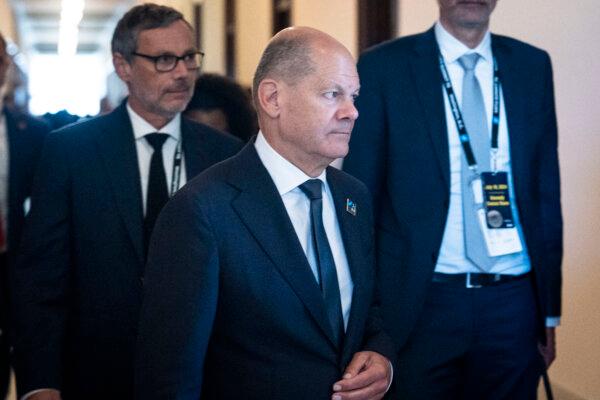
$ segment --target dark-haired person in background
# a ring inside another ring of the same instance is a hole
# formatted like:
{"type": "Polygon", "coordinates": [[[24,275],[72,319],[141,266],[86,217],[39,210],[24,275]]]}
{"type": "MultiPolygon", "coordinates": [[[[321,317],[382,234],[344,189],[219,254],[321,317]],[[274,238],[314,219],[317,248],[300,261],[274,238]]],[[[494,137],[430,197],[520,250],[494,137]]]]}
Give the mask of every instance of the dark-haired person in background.
{"type": "Polygon", "coordinates": [[[123,104],[109,114],[72,125],[48,135],[33,189],[31,214],[26,224],[21,250],[14,273],[15,354],[18,392],[28,399],[93,399],[130,400],[133,396],[133,355],[142,290],[147,243],[157,215],[170,196],[201,170],[236,153],[242,143],[234,138],[180,117],[190,99],[201,62],[201,53],[195,48],[193,30],[180,13],[172,8],[150,4],[133,7],[119,22],[112,39],[113,61],[117,74],[127,84],[130,95],[123,104]]]}
{"type": "Polygon", "coordinates": [[[20,238],[25,216],[27,199],[31,196],[31,188],[35,169],[39,159],[44,138],[49,129],[42,121],[27,115],[10,110],[3,104],[3,90],[11,61],[6,49],[6,41],[0,33],[0,399],[4,399],[7,393],[9,383],[10,369],[9,351],[10,347],[9,333],[11,329],[9,313],[9,267],[14,261],[20,238]]]}
{"type": "Polygon", "coordinates": [[[248,92],[241,86],[234,81],[227,77],[215,74],[203,74],[196,80],[194,94],[183,114],[198,122],[206,124],[221,131],[230,133],[246,142],[258,132],[257,118],[248,92]]]}

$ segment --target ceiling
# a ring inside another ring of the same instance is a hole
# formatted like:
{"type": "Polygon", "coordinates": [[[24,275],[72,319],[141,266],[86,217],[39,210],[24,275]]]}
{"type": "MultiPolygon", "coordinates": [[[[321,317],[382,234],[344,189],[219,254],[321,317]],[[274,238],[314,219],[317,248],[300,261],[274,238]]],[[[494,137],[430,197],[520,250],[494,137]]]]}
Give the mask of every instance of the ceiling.
{"type": "MultiPolygon", "coordinates": [[[[21,50],[25,53],[57,53],[59,33],[59,26],[61,11],[61,0],[10,0],[19,31],[21,50]]],[[[133,0],[85,0],[83,17],[79,25],[79,39],[77,49],[77,54],[86,54],[102,52],[108,52],[113,31],[117,21],[134,2],[133,0]]]]}

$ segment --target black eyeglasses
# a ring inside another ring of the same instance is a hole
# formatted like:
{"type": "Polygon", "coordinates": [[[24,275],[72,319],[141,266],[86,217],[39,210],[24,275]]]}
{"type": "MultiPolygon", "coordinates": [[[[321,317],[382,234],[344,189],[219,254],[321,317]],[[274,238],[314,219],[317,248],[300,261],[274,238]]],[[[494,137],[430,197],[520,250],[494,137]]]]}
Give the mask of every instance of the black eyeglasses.
{"type": "Polygon", "coordinates": [[[187,53],[181,56],[177,56],[168,54],[165,54],[154,56],[133,52],[132,54],[139,57],[145,58],[153,62],[157,72],[168,72],[176,68],[177,64],[181,59],[187,69],[191,70],[200,68],[205,53],[198,51],[187,53]]]}

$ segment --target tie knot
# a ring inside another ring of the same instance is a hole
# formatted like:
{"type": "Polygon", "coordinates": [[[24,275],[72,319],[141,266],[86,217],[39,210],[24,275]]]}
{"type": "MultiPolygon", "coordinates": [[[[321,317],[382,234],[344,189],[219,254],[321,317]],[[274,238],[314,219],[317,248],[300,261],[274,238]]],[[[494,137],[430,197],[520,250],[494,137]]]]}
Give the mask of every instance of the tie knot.
{"type": "Polygon", "coordinates": [[[322,184],[321,180],[317,179],[311,179],[298,186],[305,194],[310,200],[316,200],[322,198],[321,188],[322,184]]]}
{"type": "Polygon", "coordinates": [[[145,135],[145,138],[152,147],[153,147],[154,151],[161,151],[163,145],[168,138],[169,136],[168,134],[160,133],[153,133],[145,135]]]}
{"type": "Polygon", "coordinates": [[[475,53],[469,53],[471,54],[466,54],[459,58],[458,61],[462,68],[466,71],[473,71],[475,68],[478,61],[480,57],[479,54],[475,53]]]}

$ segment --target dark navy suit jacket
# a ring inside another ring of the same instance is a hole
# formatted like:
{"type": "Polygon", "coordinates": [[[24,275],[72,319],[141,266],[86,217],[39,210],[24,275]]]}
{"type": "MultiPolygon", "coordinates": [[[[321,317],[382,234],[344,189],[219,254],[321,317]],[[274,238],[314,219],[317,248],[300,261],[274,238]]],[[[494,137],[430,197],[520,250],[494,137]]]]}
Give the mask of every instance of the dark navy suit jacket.
{"type": "MultiPolygon", "coordinates": [[[[375,203],[378,268],[384,319],[398,345],[402,346],[409,336],[429,288],[441,244],[449,206],[450,165],[441,73],[439,69],[437,44],[433,29],[423,33],[387,42],[368,51],[360,59],[358,68],[361,79],[361,94],[356,104],[360,114],[352,136],[350,153],[344,164],[344,169],[364,182],[373,193],[375,203]]],[[[508,37],[492,35],[492,49],[498,63],[507,117],[512,168],[518,209],[531,262],[541,316],[560,316],[561,294],[562,225],[557,147],[557,133],[551,64],[548,53],[508,37]]]]}
{"type": "MultiPolygon", "coordinates": [[[[140,178],[133,132],[126,108],[124,103],[110,114],[72,125],[48,135],[33,190],[32,209],[26,225],[21,252],[13,275],[14,303],[17,337],[15,351],[19,394],[42,388],[59,388],[65,399],[131,399],[133,395],[133,355],[142,290],[145,258],[143,243],[143,217],[140,178]]],[[[182,119],[181,128],[183,149],[188,179],[215,163],[235,154],[241,146],[241,142],[205,126],[182,119]]]]}
{"type": "Polygon", "coordinates": [[[9,161],[8,200],[9,211],[7,228],[8,250],[17,249],[25,217],[24,210],[24,201],[31,196],[31,189],[34,175],[42,149],[44,139],[50,128],[43,121],[24,114],[14,112],[5,108],[3,112],[5,117],[7,132],[9,161]]]}
{"type": "MultiPolygon", "coordinates": [[[[37,166],[45,136],[50,128],[42,121],[28,115],[14,112],[6,109],[0,110],[5,117],[7,141],[8,145],[8,172],[7,189],[8,215],[3,215],[3,218],[7,218],[5,235],[7,242],[7,251],[0,260],[0,343],[4,346],[2,350],[8,347],[9,342],[7,338],[12,328],[9,323],[9,281],[8,272],[9,264],[13,263],[18,248],[25,217],[24,203],[31,195],[31,190],[34,173],[37,166]]],[[[9,361],[5,356],[0,359],[0,371],[8,371],[7,366],[9,361]]],[[[0,386],[0,395],[4,389],[0,386]]]]}
{"type": "Polygon", "coordinates": [[[153,235],[147,269],[147,282],[140,323],[136,367],[136,399],[326,399],[331,397],[333,384],[339,379],[354,353],[361,350],[372,350],[393,358],[393,344],[382,331],[374,300],[374,264],[372,220],[369,195],[364,185],[343,172],[328,167],[327,179],[331,189],[354,285],[350,317],[343,347],[336,347],[326,313],[321,293],[276,187],[260,160],[251,142],[236,156],[206,171],[187,185],[163,210],[153,235]],[[356,217],[345,211],[346,199],[352,199],[358,204],[356,217]]]}

